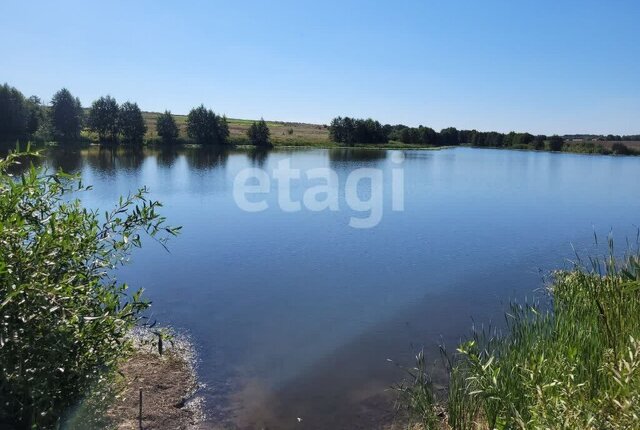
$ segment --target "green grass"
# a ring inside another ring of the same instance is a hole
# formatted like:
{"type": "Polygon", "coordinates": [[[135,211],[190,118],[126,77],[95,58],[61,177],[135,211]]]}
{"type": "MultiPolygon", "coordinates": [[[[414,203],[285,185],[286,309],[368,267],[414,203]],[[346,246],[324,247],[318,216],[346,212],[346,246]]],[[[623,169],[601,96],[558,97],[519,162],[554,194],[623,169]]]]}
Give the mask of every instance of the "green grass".
{"type": "MultiPolygon", "coordinates": [[[[271,141],[275,147],[299,147],[332,148],[352,147],[368,149],[441,149],[449,147],[431,147],[418,144],[408,144],[397,141],[390,141],[385,144],[357,144],[349,146],[331,141],[329,137],[329,129],[327,125],[319,124],[273,121],[266,121],[271,133],[271,141]]],[[[566,142],[562,152],[597,154],[607,155],[612,153],[610,149],[612,142],[566,142]]],[[[244,145],[249,143],[246,133],[254,120],[244,119],[227,118],[230,133],[229,140],[233,145],[244,145]]],[[[143,112],[143,117],[147,126],[147,132],[144,139],[147,144],[153,144],[162,142],[156,132],[156,120],[159,114],[155,112],[143,112]]],[[[174,115],[179,131],[179,142],[189,143],[186,127],[187,115],[174,115]]],[[[631,156],[640,154],[640,142],[625,142],[629,147],[631,156]]],[[[82,133],[82,138],[91,142],[98,142],[98,136],[85,129],[82,133]]],[[[511,149],[534,150],[526,145],[505,147],[499,149],[511,149]]],[[[465,144],[459,146],[471,146],[465,144]]]]}
{"type": "MultiPolygon", "coordinates": [[[[272,141],[275,146],[320,146],[329,147],[332,142],[329,139],[329,134],[328,129],[325,125],[288,122],[266,121],[269,128],[270,128],[272,141]]],[[[230,132],[230,139],[232,143],[238,143],[243,144],[246,140],[246,132],[254,120],[227,118],[230,132]]],[[[147,134],[145,138],[152,141],[158,138],[156,131],[156,119],[159,114],[152,112],[143,112],[143,116],[148,129],[147,134]]],[[[179,134],[182,139],[187,139],[186,126],[186,115],[173,115],[179,128],[179,134]]]]}
{"type": "MultiPolygon", "coordinates": [[[[334,142],[329,139],[329,131],[327,125],[288,122],[266,121],[271,133],[271,140],[275,147],[304,147],[327,148],[339,148],[348,146],[334,142]]],[[[230,132],[230,142],[236,145],[244,145],[249,144],[246,132],[254,120],[227,118],[230,132]]],[[[391,141],[386,144],[356,144],[349,147],[369,149],[438,149],[415,144],[406,144],[395,141],[391,141]]],[[[145,139],[148,143],[160,140],[156,132],[156,119],[159,114],[151,112],[142,112],[148,129],[145,139]]],[[[173,115],[179,128],[179,136],[183,141],[187,141],[186,122],[186,115],[173,115]]]]}
{"type": "MultiPolygon", "coordinates": [[[[640,429],[640,253],[629,254],[619,263],[613,257],[613,246],[610,242],[611,253],[607,257],[592,260],[587,264],[577,263],[573,270],[557,272],[548,292],[552,303],[550,307],[535,305],[512,305],[507,317],[508,326],[504,333],[475,331],[470,340],[460,345],[455,354],[447,359],[449,374],[448,398],[442,400],[441,407],[446,410],[445,419],[434,421],[438,408],[425,376],[411,378],[401,393],[401,403],[424,428],[483,429],[640,429]]],[[[423,359],[416,368],[424,372],[423,359]]]]}

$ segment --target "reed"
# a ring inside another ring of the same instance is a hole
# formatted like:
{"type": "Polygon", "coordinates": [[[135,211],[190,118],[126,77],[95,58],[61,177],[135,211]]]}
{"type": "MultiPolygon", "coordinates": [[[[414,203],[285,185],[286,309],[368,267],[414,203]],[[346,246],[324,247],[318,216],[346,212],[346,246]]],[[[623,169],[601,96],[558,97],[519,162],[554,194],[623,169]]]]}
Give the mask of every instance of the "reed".
{"type": "MultiPolygon", "coordinates": [[[[582,262],[579,258],[572,270],[555,272],[545,300],[530,304],[512,304],[506,316],[508,326],[502,330],[474,330],[470,339],[459,346],[453,355],[444,354],[449,376],[448,395],[442,402],[447,414],[436,423],[424,411],[437,411],[428,377],[413,378],[410,389],[405,389],[399,403],[408,410],[414,422],[419,422],[425,429],[448,428],[457,430],[486,429],[530,429],[534,428],[567,429],[624,429],[640,427],[640,254],[637,250],[626,253],[620,260],[614,257],[613,241],[609,241],[608,255],[582,262]]],[[[424,357],[416,365],[424,371],[424,357]]]]}

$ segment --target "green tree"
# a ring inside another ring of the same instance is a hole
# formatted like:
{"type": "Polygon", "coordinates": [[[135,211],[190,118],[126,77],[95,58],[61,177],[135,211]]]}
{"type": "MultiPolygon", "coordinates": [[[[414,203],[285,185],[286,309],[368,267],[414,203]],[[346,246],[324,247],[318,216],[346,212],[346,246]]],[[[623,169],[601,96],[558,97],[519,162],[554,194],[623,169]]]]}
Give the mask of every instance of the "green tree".
{"type": "Polygon", "coordinates": [[[253,122],[247,131],[247,135],[250,140],[251,144],[258,147],[271,147],[272,145],[270,139],[270,131],[265,121],[261,117],[261,120],[257,122],[253,122]]]}
{"type": "Polygon", "coordinates": [[[461,142],[459,140],[458,130],[453,127],[442,129],[439,135],[438,141],[440,145],[445,146],[452,146],[457,145],[461,142]]]}
{"type": "Polygon", "coordinates": [[[564,143],[564,139],[558,135],[554,135],[549,138],[548,142],[548,146],[549,150],[554,151],[562,151],[564,143]]]}
{"type": "Polygon", "coordinates": [[[540,150],[544,149],[545,143],[547,136],[543,135],[537,135],[530,144],[531,149],[540,150]]]}
{"type": "Polygon", "coordinates": [[[43,121],[44,117],[44,112],[40,98],[36,96],[31,96],[26,100],[27,116],[27,132],[32,135],[36,132],[41,125],[43,121]]]}
{"type": "Polygon", "coordinates": [[[78,139],[82,128],[83,116],[83,110],[79,99],[74,97],[65,87],[53,95],[51,103],[51,107],[49,111],[51,128],[53,129],[54,138],[63,141],[68,141],[78,139]]]}
{"type": "Polygon", "coordinates": [[[27,129],[28,115],[25,98],[21,92],[5,83],[4,85],[0,86],[0,137],[13,137],[20,136],[26,133],[27,129]]]}
{"type": "Polygon", "coordinates": [[[350,145],[356,143],[386,143],[389,139],[389,134],[393,130],[389,127],[384,127],[379,122],[372,119],[358,119],[347,117],[338,117],[333,119],[329,127],[330,140],[337,142],[345,143],[350,145]]]}
{"type": "Polygon", "coordinates": [[[89,112],[88,121],[88,125],[91,130],[97,133],[101,141],[116,141],[118,136],[119,128],[118,124],[119,114],[119,108],[115,99],[108,95],[99,98],[93,102],[89,112]]]}
{"type": "Polygon", "coordinates": [[[228,142],[229,131],[226,117],[217,115],[211,110],[201,106],[192,109],[189,113],[187,119],[187,128],[188,136],[200,144],[224,145],[228,142]]]}
{"type": "Polygon", "coordinates": [[[62,414],[97,385],[104,384],[130,346],[126,335],[139,320],[140,313],[149,305],[141,297],[141,291],[130,294],[126,285],[118,283],[114,277],[117,267],[128,258],[133,248],[141,246],[141,235],[149,234],[163,243],[179,229],[167,227],[157,212],[158,202],[147,200],[145,188],[127,198],[122,198],[113,210],[104,214],[84,208],[78,199],[70,199],[70,195],[86,190],[76,178],[62,173],[48,174],[33,167],[24,172],[21,180],[17,181],[6,172],[19,159],[15,154],[0,160],[0,313],[2,320],[0,327],[0,421],[11,428],[26,429],[59,428],[62,414]]]}
{"type": "Polygon", "coordinates": [[[141,143],[147,130],[141,111],[136,103],[126,102],[122,104],[119,110],[119,114],[118,125],[124,141],[130,143],[141,143]]]}
{"type": "Polygon", "coordinates": [[[174,118],[170,111],[166,111],[158,116],[156,122],[156,130],[158,135],[162,138],[163,142],[168,143],[172,143],[176,141],[179,135],[179,131],[174,118]]]}

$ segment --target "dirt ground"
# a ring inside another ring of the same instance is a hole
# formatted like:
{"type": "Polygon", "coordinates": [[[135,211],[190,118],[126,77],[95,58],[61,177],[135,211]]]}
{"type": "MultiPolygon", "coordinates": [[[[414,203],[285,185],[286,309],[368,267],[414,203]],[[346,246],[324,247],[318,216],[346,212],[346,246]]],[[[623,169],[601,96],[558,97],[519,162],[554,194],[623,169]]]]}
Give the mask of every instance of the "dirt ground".
{"type": "Polygon", "coordinates": [[[203,420],[202,405],[198,398],[193,397],[198,387],[190,355],[178,346],[171,347],[161,355],[148,346],[140,346],[130,358],[122,364],[119,370],[123,377],[123,390],[108,412],[108,416],[117,429],[128,430],[186,430],[201,429],[200,424],[203,420]],[[140,391],[142,391],[142,427],[140,427],[140,391]]]}

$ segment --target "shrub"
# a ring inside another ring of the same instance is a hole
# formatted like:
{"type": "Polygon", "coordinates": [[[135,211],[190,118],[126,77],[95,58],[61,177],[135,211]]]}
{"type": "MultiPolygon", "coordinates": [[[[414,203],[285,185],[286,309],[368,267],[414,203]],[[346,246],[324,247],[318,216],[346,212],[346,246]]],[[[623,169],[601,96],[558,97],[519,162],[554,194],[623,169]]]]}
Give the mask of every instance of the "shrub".
{"type": "Polygon", "coordinates": [[[628,155],[632,154],[632,152],[625,144],[621,143],[617,142],[619,143],[614,143],[611,148],[613,154],[620,155],[628,155]]]}
{"type": "Polygon", "coordinates": [[[139,320],[140,314],[148,305],[141,297],[141,290],[130,295],[126,285],[118,283],[112,276],[118,265],[125,261],[133,248],[141,246],[141,234],[146,233],[164,243],[168,236],[175,234],[178,230],[164,226],[164,219],[156,213],[160,203],[147,200],[145,188],[119,201],[114,210],[99,217],[98,212],[83,208],[78,200],[70,198],[68,194],[90,189],[85,187],[74,177],[62,173],[50,174],[30,167],[17,180],[6,173],[19,160],[16,154],[0,161],[0,313],[2,317],[0,328],[0,424],[24,428],[51,428],[59,426],[63,413],[95,386],[103,383],[129,348],[125,335],[139,320]]]}

